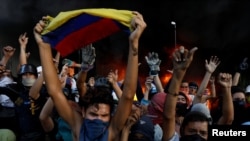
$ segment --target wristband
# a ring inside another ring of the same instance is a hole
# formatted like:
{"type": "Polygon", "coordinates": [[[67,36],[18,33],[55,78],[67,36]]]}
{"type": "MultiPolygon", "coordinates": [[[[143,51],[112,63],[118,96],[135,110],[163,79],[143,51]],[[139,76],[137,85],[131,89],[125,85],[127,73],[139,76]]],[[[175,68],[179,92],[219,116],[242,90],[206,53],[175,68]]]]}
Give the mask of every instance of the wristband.
{"type": "Polygon", "coordinates": [[[176,97],[180,94],[174,93],[175,94],[172,93],[167,93],[172,96],[176,97]]]}
{"type": "Polygon", "coordinates": [[[148,106],[149,105],[149,101],[144,99],[145,98],[142,98],[141,103],[141,105],[148,106]]]}
{"type": "Polygon", "coordinates": [[[158,75],[158,71],[150,71],[150,73],[149,74],[153,76],[154,76],[158,75]]]}

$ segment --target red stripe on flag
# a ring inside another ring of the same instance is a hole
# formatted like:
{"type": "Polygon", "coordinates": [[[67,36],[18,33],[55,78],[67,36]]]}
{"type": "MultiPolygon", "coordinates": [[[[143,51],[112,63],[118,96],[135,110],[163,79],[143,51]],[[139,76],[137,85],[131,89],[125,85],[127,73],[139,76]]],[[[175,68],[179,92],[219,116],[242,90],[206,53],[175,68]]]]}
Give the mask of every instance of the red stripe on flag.
{"type": "Polygon", "coordinates": [[[61,41],[56,45],[55,49],[59,52],[60,52],[61,56],[64,57],[83,47],[96,41],[106,37],[117,32],[121,30],[119,27],[113,20],[109,19],[102,19],[98,21],[82,28],[68,35],[61,41]]]}

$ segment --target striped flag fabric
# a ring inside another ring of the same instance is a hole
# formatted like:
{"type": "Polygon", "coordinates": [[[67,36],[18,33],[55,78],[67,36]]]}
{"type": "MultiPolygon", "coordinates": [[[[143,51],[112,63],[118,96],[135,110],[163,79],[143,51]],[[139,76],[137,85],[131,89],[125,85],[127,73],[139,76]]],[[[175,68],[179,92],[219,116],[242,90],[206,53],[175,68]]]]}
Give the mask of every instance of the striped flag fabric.
{"type": "Polygon", "coordinates": [[[95,8],[91,9],[84,9],[62,12],[60,12],[56,17],[52,17],[48,16],[48,23],[43,32],[42,33],[42,37],[45,42],[50,43],[51,47],[55,49],[60,53],[62,57],[64,57],[83,47],[95,42],[101,39],[109,36],[119,31],[123,31],[130,34],[132,30],[130,23],[133,16],[132,11],[126,10],[121,10],[105,8],[95,8]]]}

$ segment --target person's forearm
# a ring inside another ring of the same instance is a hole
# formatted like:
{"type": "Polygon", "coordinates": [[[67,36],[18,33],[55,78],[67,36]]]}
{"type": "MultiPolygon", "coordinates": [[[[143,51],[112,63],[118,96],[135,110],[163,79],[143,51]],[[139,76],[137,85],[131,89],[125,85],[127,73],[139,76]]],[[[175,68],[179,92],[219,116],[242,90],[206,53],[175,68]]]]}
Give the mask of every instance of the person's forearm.
{"type": "Polygon", "coordinates": [[[53,110],[54,105],[52,100],[50,99],[52,98],[49,98],[42,109],[42,110],[39,117],[41,124],[45,132],[50,132],[52,129],[53,131],[54,125],[52,118],[50,116],[53,110]]]}
{"type": "Polygon", "coordinates": [[[234,111],[232,99],[231,94],[231,88],[222,88],[223,101],[221,102],[223,102],[222,105],[222,115],[217,124],[224,125],[230,125],[232,122],[234,118],[234,111]]]}
{"type": "Polygon", "coordinates": [[[129,63],[127,65],[125,77],[123,84],[124,84],[123,91],[124,95],[126,92],[126,98],[131,99],[133,99],[136,91],[137,82],[138,74],[138,42],[140,41],[136,40],[138,41],[130,41],[130,47],[129,51],[128,60],[129,63]]]}
{"type": "Polygon", "coordinates": [[[183,79],[186,72],[186,70],[177,70],[175,73],[175,70],[174,70],[170,84],[168,88],[168,93],[176,94],[177,93],[178,95],[180,87],[181,83],[181,82],[183,79]]]}
{"type": "Polygon", "coordinates": [[[54,66],[52,54],[51,48],[49,44],[45,43],[39,43],[38,46],[39,46],[39,50],[41,61],[42,66],[44,71],[41,72],[43,72],[43,76],[46,83],[45,83],[48,90],[48,93],[51,95],[52,99],[57,98],[53,96],[53,94],[58,92],[61,91],[61,84],[57,75],[56,67],[54,66]]]}
{"type": "Polygon", "coordinates": [[[206,72],[204,77],[201,83],[197,92],[197,96],[202,96],[204,92],[204,91],[206,88],[208,84],[209,80],[211,76],[211,73],[210,72],[206,72]]]}
{"type": "Polygon", "coordinates": [[[146,100],[149,100],[149,91],[146,87],[146,89],[144,93],[144,97],[142,97],[146,100]]]}
{"type": "Polygon", "coordinates": [[[169,86],[167,93],[167,96],[166,101],[164,107],[164,114],[163,112],[164,117],[168,119],[171,118],[175,117],[175,110],[176,106],[177,96],[179,94],[179,90],[181,83],[182,80],[184,76],[185,72],[186,71],[181,72],[180,70],[180,73],[176,72],[173,73],[172,79],[169,86]]]}
{"type": "Polygon", "coordinates": [[[76,63],[74,67],[79,68],[81,68],[81,64],[77,63],[76,63]]]}
{"type": "Polygon", "coordinates": [[[210,97],[215,98],[216,96],[216,88],[214,83],[213,82],[210,86],[211,88],[210,97]]]}
{"type": "Polygon", "coordinates": [[[112,83],[113,89],[115,93],[118,98],[119,99],[120,99],[122,95],[122,91],[117,82],[113,82],[115,83],[113,85],[112,83]]]}
{"type": "Polygon", "coordinates": [[[232,85],[233,86],[237,86],[239,82],[240,76],[241,74],[238,72],[236,72],[233,78],[232,85]]]}
{"type": "Polygon", "coordinates": [[[175,110],[177,98],[177,96],[179,93],[179,91],[180,85],[184,75],[180,73],[180,75],[178,75],[175,73],[173,73],[172,79],[169,86],[167,93],[167,96],[166,101],[164,106],[164,110],[163,114],[165,118],[169,119],[175,117],[175,110]]]}
{"type": "Polygon", "coordinates": [[[40,91],[42,87],[44,79],[43,78],[43,74],[41,74],[35,82],[33,86],[30,88],[29,95],[31,98],[35,100],[39,98],[38,97],[40,96],[40,91]]]}
{"type": "Polygon", "coordinates": [[[1,65],[5,67],[6,67],[7,64],[10,58],[10,57],[3,56],[0,62],[1,65]]]}
{"type": "Polygon", "coordinates": [[[20,48],[19,60],[19,64],[20,66],[24,64],[27,64],[26,52],[25,48],[21,47],[20,48]]]}
{"type": "Polygon", "coordinates": [[[163,87],[160,79],[158,75],[157,75],[153,77],[154,82],[157,90],[157,92],[164,92],[164,88],[163,87]]]}
{"type": "Polygon", "coordinates": [[[122,131],[120,141],[128,141],[129,134],[130,132],[130,128],[129,128],[126,126],[125,126],[122,131]]]}
{"type": "Polygon", "coordinates": [[[82,97],[85,95],[85,94],[87,90],[87,86],[85,82],[87,77],[87,72],[81,71],[80,70],[79,75],[77,79],[77,87],[81,98],[82,97]]]}
{"type": "Polygon", "coordinates": [[[202,96],[206,87],[207,87],[209,80],[211,76],[211,73],[207,71],[206,72],[202,81],[200,85],[196,95],[194,97],[193,104],[200,103],[202,100],[201,101],[202,97],[202,96]]]}
{"type": "Polygon", "coordinates": [[[138,39],[137,42],[135,40],[135,44],[134,44],[130,42],[128,58],[126,71],[125,78],[123,84],[122,95],[119,101],[115,115],[113,117],[112,121],[113,121],[111,126],[117,131],[121,132],[122,128],[123,129],[126,122],[131,112],[133,99],[136,92],[137,83],[138,71],[138,39]]]}
{"type": "Polygon", "coordinates": [[[177,97],[179,93],[179,91],[180,85],[185,73],[185,71],[182,72],[177,70],[177,72],[174,71],[173,74],[172,79],[169,86],[166,98],[164,105],[163,116],[163,130],[164,134],[163,135],[163,139],[161,140],[166,141],[168,140],[174,135],[175,131],[175,117],[176,109],[177,97]],[[181,73],[178,73],[179,72],[181,73]]]}

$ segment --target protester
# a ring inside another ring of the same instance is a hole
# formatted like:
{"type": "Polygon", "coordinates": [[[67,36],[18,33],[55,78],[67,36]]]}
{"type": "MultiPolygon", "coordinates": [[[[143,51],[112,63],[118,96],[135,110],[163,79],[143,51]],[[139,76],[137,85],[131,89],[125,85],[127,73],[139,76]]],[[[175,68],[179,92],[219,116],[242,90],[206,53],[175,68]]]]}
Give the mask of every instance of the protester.
{"type": "MultiPolygon", "coordinates": [[[[121,98],[119,101],[116,112],[112,118],[111,118],[113,99],[111,92],[104,88],[97,87],[93,90],[89,89],[85,93],[81,94],[82,105],[82,116],[79,114],[75,114],[73,110],[70,107],[65,97],[62,93],[60,83],[56,74],[56,71],[52,61],[51,46],[47,43],[43,42],[40,34],[43,30],[45,26],[44,20],[47,18],[44,18],[38,22],[34,29],[34,35],[39,48],[40,57],[42,65],[44,71],[43,72],[46,86],[51,97],[60,116],[69,124],[72,129],[74,140],[111,140],[118,139],[121,131],[122,130],[129,115],[131,110],[134,95],[136,90],[136,86],[138,73],[138,45],[139,39],[145,28],[146,24],[143,20],[142,15],[137,12],[132,12],[134,13],[134,17],[131,22],[132,26],[134,30],[129,37],[129,51],[127,68],[126,75],[124,81],[123,93],[121,98]]],[[[84,66],[82,66],[82,71],[88,71],[89,65],[93,65],[91,60],[86,60],[89,62],[84,62],[86,58],[83,59],[84,66]]],[[[93,54],[92,48],[86,48],[86,53],[90,52],[90,55],[93,54]]]]}

